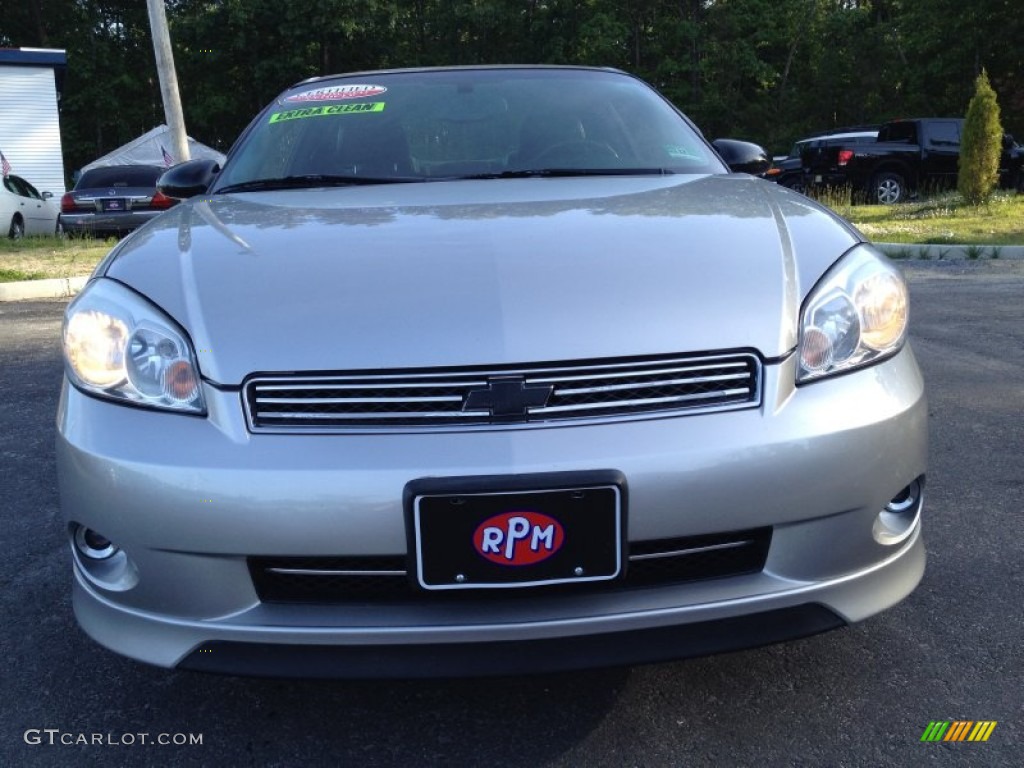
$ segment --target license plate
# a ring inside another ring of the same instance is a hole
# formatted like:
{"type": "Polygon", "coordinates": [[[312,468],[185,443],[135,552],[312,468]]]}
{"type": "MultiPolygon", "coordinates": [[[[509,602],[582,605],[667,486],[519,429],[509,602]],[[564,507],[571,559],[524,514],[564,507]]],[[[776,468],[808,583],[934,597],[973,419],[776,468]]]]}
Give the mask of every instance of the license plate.
{"type": "Polygon", "coordinates": [[[820,175],[815,175],[814,178],[815,183],[819,183],[818,184],[822,183],[823,179],[824,178],[820,175]]]}
{"type": "Polygon", "coordinates": [[[103,211],[124,211],[126,207],[125,199],[115,198],[113,199],[105,199],[101,200],[101,207],[103,211]]]}
{"type": "Polygon", "coordinates": [[[620,574],[622,566],[622,493],[617,484],[518,491],[425,493],[413,497],[412,519],[418,585],[427,590],[506,588],[612,580],[620,574]]]}

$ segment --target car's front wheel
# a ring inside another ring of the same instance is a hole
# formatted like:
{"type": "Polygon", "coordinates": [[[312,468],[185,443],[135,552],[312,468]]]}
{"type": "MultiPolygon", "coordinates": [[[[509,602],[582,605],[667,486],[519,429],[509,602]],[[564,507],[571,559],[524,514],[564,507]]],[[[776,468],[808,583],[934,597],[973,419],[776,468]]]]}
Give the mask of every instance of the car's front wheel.
{"type": "Polygon", "coordinates": [[[9,230],[8,237],[12,240],[19,240],[23,238],[25,233],[24,223],[20,216],[16,215],[12,219],[9,230]]]}
{"type": "Polygon", "coordinates": [[[890,205],[905,201],[907,192],[905,179],[900,174],[892,172],[882,172],[875,177],[872,187],[874,200],[878,203],[884,205],[890,205]]]}

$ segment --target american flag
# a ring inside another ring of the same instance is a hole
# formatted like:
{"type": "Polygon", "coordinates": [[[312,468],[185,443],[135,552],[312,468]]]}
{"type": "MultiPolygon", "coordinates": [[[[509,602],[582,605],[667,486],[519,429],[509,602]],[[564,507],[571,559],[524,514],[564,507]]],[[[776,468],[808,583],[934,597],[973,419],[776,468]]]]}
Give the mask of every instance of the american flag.
{"type": "Polygon", "coordinates": [[[163,145],[160,146],[164,165],[165,168],[168,168],[174,165],[174,160],[172,156],[166,150],[163,145]]]}
{"type": "Polygon", "coordinates": [[[12,169],[10,164],[1,151],[0,153],[0,165],[2,165],[2,173],[3,177],[7,177],[10,173],[12,169]]]}

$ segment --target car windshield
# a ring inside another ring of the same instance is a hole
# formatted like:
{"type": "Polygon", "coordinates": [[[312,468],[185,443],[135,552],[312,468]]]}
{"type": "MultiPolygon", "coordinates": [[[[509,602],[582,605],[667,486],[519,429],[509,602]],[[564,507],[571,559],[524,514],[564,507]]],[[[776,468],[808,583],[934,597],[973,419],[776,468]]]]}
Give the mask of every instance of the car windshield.
{"type": "Polygon", "coordinates": [[[106,187],[110,188],[143,187],[154,187],[157,180],[162,172],[161,168],[153,166],[116,166],[93,169],[85,172],[81,177],[76,185],[76,189],[84,189],[106,187]]]}
{"type": "Polygon", "coordinates": [[[331,78],[300,85],[283,94],[257,118],[228,162],[213,191],[223,191],[345,184],[548,175],[680,173],[698,174],[726,172],[697,131],[657,93],[631,76],[608,71],[548,68],[501,68],[396,72],[331,78]]]}

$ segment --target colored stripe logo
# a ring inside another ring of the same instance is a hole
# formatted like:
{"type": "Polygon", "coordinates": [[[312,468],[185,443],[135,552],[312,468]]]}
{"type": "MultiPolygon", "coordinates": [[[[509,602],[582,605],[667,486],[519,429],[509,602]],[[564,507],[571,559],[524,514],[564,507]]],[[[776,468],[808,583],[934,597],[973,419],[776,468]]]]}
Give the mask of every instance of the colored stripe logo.
{"type": "Polygon", "coordinates": [[[997,721],[931,721],[919,740],[925,742],[955,741],[960,742],[966,741],[977,742],[987,741],[997,725],[997,721]]]}

